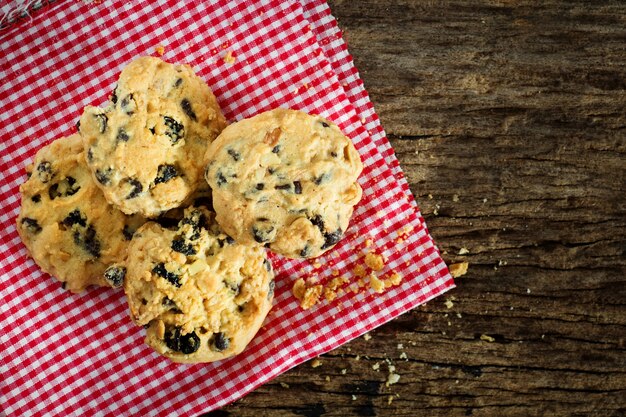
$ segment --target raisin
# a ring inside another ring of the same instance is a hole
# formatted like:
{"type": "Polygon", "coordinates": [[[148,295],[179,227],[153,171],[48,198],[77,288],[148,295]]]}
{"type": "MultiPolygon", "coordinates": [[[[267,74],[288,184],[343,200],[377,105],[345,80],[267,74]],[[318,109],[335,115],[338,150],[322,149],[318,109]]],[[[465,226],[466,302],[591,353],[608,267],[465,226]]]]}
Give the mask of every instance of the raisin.
{"type": "Polygon", "coordinates": [[[167,116],[163,116],[166,129],[165,134],[169,137],[173,145],[178,143],[184,136],[184,125],[178,122],[171,117],[167,116]]]}
{"type": "Polygon", "coordinates": [[[105,269],[104,276],[105,279],[112,287],[117,288],[121,286],[124,280],[126,273],[126,267],[113,265],[105,269]]]}
{"type": "Polygon", "coordinates": [[[343,232],[340,228],[335,231],[330,233],[325,233],[324,235],[325,241],[323,245],[321,247],[322,250],[329,248],[334,245],[341,240],[342,236],[343,236],[343,232]]]}
{"type": "Polygon", "coordinates": [[[164,164],[159,166],[158,169],[157,175],[154,181],[154,185],[167,182],[175,177],[179,176],[177,169],[172,165],[168,165],[164,164]]]}
{"type": "Polygon", "coordinates": [[[257,184],[256,185],[256,189],[259,190],[263,190],[264,188],[264,183],[259,183],[257,184]]]}
{"type": "Polygon", "coordinates": [[[291,184],[280,184],[282,185],[277,185],[276,184],[275,189],[280,190],[290,190],[291,188],[291,184]]]}
{"type": "Polygon", "coordinates": [[[320,122],[324,128],[328,128],[329,126],[329,124],[323,121],[320,121],[320,122]]]}
{"type": "Polygon", "coordinates": [[[227,152],[233,159],[236,162],[240,160],[241,155],[236,151],[232,149],[228,149],[227,152]]]}
{"type": "Polygon", "coordinates": [[[217,181],[217,185],[220,186],[221,186],[227,183],[227,179],[225,177],[221,172],[222,171],[218,171],[216,175],[217,181]]]}
{"type": "Polygon", "coordinates": [[[116,141],[119,142],[121,141],[126,142],[129,140],[129,136],[125,130],[123,129],[125,128],[120,128],[116,137],[116,141]]]}
{"type": "Polygon", "coordinates": [[[230,245],[235,244],[235,240],[232,237],[228,236],[226,238],[226,242],[230,245]]]}
{"type": "Polygon", "coordinates": [[[97,169],[95,172],[95,175],[98,182],[103,185],[109,185],[110,183],[110,178],[113,171],[112,167],[105,170],[101,170],[97,169]]]}
{"type": "Polygon", "coordinates": [[[300,181],[293,181],[294,189],[295,194],[301,194],[302,192],[302,187],[300,181]]]}
{"type": "Polygon", "coordinates": [[[67,226],[70,227],[76,224],[81,225],[79,226],[86,227],[87,225],[87,218],[83,216],[79,209],[76,209],[71,212],[63,219],[62,223],[67,226]]]}
{"type": "Polygon", "coordinates": [[[94,117],[95,117],[98,124],[99,132],[103,134],[106,130],[108,121],[108,117],[104,114],[95,114],[94,117]]]}
{"type": "Polygon", "coordinates": [[[91,224],[84,232],[78,230],[74,231],[73,236],[75,244],[79,246],[95,258],[100,258],[100,250],[101,246],[99,240],[97,239],[95,230],[91,224]]]}
{"type": "Polygon", "coordinates": [[[37,220],[30,218],[24,217],[21,221],[22,225],[25,227],[28,232],[35,234],[39,233],[42,229],[37,220]]]}
{"type": "Polygon", "coordinates": [[[37,169],[38,176],[40,180],[42,183],[46,183],[50,181],[54,175],[52,171],[51,163],[47,161],[42,161],[42,162],[38,164],[37,169]]]}
{"type": "Polygon", "coordinates": [[[196,250],[191,244],[185,243],[185,239],[177,238],[172,241],[171,249],[175,251],[183,254],[188,256],[193,255],[194,255],[198,252],[196,250]]]}
{"type": "Polygon", "coordinates": [[[272,279],[269,283],[269,287],[267,297],[268,301],[269,300],[273,297],[275,289],[275,281],[272,279]]]}
{"type": "Polygon", "coordinates": [[[181,228],[183,224],[187,224],[191,225],[194,233],[188,238],[191,240],[197,240],[200,236],[200,228],[206,226],[206,219],[203,213],[198,210],[194,210],[187,216],[182,219],[178,227],[181,228]]]}
{"type": "Polygon", "coordinates": [[[269,242],[272,238],[272,232],[274,232],[274,226],[270,223],[268,219],[260,218],[256,224],[252,227],[252,231],[253,237],[256,242],[261,243],[269,242]]]}
{"type": "Polygon", "coordinates": [[[184,98],[181,102],[181,106],[186,115],[192,119],[192,120],[197,121],[197,117],[192,108],[191,104],[188,99],[184,98]]]}
{"type": "Polygon", "coordinates": [[[179,87],[182,84],[183,80],[182,78],[178,78],[175,83],[174,85],[175,87],[179,87]]]}
{"type": "Polygon", "coordinates": [[[37,194],[31,197],[31,201],[33,201],[35,203],[39,203],[41,200],[41,195],[39,194],[37,194]]]}
{"type": "Polygon", "coordinates": [[[230,340],[224,336],[225,335],[221,332],[214,334],[214,339],[213,343],[216,350],[218,351],[222,351],[228,348],[230,343],[230,340]]]}
{"type": "Polygon", "coordinates": [[[49,198],[53,200],[58,197],[65,197],[73,195],[80,190],[81,186],[77,185],[76,181],[73,177],[69,176],[58,183],[52,185],[48,190],[49,198]]]}
{"type": "Polygon", "coordinates": [[[271,272],[272,268],[270,261],[268,259],[264,259],[263,262],[265,269],[269,272],[271,272]]]}
{"type": "Polygon", "coordinates": [[[156,264],[152,270],[152,272],[165,279],[173,285],[178,288],[182,286],[180,280],[180,276],[174,273],[167,271],[163,262],[158,264],[156,264]]]}
{"type": "Polygon", "coordinates": [[[185,335],[181,335],[181,327],[175,327],[172,329],[167,329],[164,336],[164,341],[167,347],[174,351],[180,352],[184,354],[191,354],[197,351],[200,346],[200,338],[193,331],[185,335]]]}
{"type": "Polygon", "coordinates": [[[116,95],[117,86],[116,84],[116,86],[113,90],[111,94],[111,95],[110,99],[113,104],[116,104],[118,100],[117,93],[116,95]]]}
{"type": "Polygon", "coordinates": [[[271,152],[276,154],[280,152],[281,148],[281,146],[280,145],[276,145],[272,150],[273,151],[271,152]]]}
{"type": "Polygon", "coordinates": [[[134,111],[136,107],[136,104],[133,98],[133,94],[131,93],[122,99],[121,104],[121,109],[126,112],[126,114],[130,116],[130,115],[134,114],[134,111]]]}
{"type": "Polygon", "coordinates": [[[132,178],[129,178],[125,181],[128,183],[133,187],[130,192],[126,197],[126,199],[131,199],[135,198],[143,191],[143,187],[141,183],[141,182],[136,179],[132,178]]]}

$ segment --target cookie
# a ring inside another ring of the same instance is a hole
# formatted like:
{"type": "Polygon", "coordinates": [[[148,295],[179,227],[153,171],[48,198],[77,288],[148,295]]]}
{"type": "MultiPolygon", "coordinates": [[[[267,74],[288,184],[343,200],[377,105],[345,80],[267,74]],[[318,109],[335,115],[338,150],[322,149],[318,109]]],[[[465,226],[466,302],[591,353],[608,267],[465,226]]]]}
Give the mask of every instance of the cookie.
{"type": "Polygon", "coordinates": [[[362,170],[362,162],[354,146],[335,124],[320,117],[293,110],[276,109],[233,124],[226,128],[207,150],[208,163],[205,176],[213,191],[213,205],[217,215],[217,220],[224,230],[238,242],[246,244],[264,244],[275,252],[291,258],[309,258],[318,256],[334,246],[342,237],[347,227],[355,205],[360,201],[362,191],[357,179],[362,170]]]}
{"type": "Polygon", "coordinates": [[[86,159],[95,180],[109,202],[128,214],[139,213],[147,217],[155,217],[168,210],[180,206],[198,186],[203,181],[202,176],[205,162],[203,157],[209,143],[215,139],[226,123],[213,93],[203,80],[194,74],[193,70],[188,65],[174,65],[153,57],[141,57],[132,62],[122,71],[108,107],[104,109],[86,106],[80,120],[79,128],[86,150],[86,159]]]}
{"type": "Polygon", "coordinates": [[[83,146],[79,134],[64,138],[60,138],[40,150],[36,155],[33,165],[27,168],[29,178],[20,188],[22,199],[21,211],[17,219],[17,230],[34,261],[45,271],[62,282],[64,287],[73,292],[79,292],[92,285],[119,287],[123,281],[125,270],[119,263],[124,260],[126,250],[134,232],[145,220],[139,216],[127,216],[107,203],[102,193],[93,180],[84,160],[83,146]]]}
{"type": "Polygon", "coordinates": [[[203,207],[191,207],[185,209],[185,215],[176,228],[167,229],[154,222],[148,222],[137,231],[129,248],[127,262],[128,269],[124,287],[133,321],[146,327],[146,343],[158,353],[176,362],[188,363],[209,362],[223,359],[240,353],[257,333],[272,305],[274,285],[272,268],[263,248],[238,244],[222,232],[214,219],[214,214],[203,207]]]}

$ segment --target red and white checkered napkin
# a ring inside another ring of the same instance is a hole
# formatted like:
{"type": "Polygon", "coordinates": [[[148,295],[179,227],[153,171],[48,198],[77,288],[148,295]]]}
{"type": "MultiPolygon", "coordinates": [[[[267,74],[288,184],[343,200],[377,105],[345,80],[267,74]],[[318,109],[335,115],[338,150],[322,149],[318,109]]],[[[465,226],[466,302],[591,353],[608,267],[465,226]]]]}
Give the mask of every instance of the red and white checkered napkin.
{"type": "Polygon", "coordinates": [[[0,373],[0,407],[7,415],[195,415],[229,403],[290,368],[346,342],[453,287],[452,280],[431,239],[395,157],[326,3],[318,0],[261,2],[167,2],[57,3],[35,14],[32,20],[0,32],[0,66],[4,82],[0,85],[0,158],[0,197],[2,201],[0,249],[0,373]],[[214,90],[229,120],[238,120],[275,107],[291,107],[319,114],[336,122],[354,142],[366,166],[360,181],[365,192],[344,240],[334,249],[316,261],[295,261],[273,256],[277,273],[276,304],[258,335],[242,355],[214,364],[180,365],[158,356],[143,344],[143,330],[131,323],[121,290],[93,289],[79,295],[70,295],[29,259],[13,225],[20,205],[18,186],[25,179],[24,167],[43,144],[75,131],[74,124],[86,104],[104,104],[122,67],[137,56],[152,54],[158,44],[164,45],[166,61],[190,63],[214,90]],[[324,301],[304,312],[289,291],[295,279],[317,276],[323,283],[335,271],[353,280],[367,238],[375,243],[370,247],[388,258],[384,273],[395,270],[404,276],[402,283],[382,294],[348,292],[330,303],[324,301]],[[223,59],[229,52],[235,62],[223,59]]]}

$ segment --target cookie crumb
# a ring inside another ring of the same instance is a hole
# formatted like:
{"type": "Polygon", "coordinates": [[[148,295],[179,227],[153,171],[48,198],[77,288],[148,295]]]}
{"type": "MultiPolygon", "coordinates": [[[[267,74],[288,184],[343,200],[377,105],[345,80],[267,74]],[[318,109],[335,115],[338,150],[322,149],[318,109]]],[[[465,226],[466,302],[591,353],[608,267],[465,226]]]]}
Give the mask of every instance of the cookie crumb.
{"type": "Polygon", "coordinates": [[[394,398],[393,395],[389,395],[387,400],[387,404],[388,406],[391,405],[394,398]]]}
{"type": "Polygon", "coordinates": [[[453,202],[458,202],[459,200],[459,196],[456,194],[454,194],[452,198],[453,202]]]}
{"type": "Polygon", "coordinates": [[[370,238],[369,238],[365,240],[365,247],[371,247],[373,243],[373,240],[370,238]]]}
{"type": "Polygon", "coordinates": [[[396,286],[400,284],[402,280],[402,275],[397,272],[398,271],[393,270],[390,275],[389,274],[385,280],[385,287],[387,288],[391,286],[396,286]]]}
{"type": "Polygon", "coordinates": [[[329,376],[326,376],[325,379],[326,382],[330,382],[330,380],[331,380],[329,376]]]}
{"type": "Polygon", "coordinates": [[[490,343],[494,342],[495,340],[496,339],[488,335],[484,334],[483,333],[480,337],[480,340],[486,341],[490,343]]]}
{"type": "Polygon", "coordinates": [[[460,255],[466,255],[470,253],[468,249],[464,247],[460,249],[458,253],[460,255]]]}
{"type": "Polygon", "coordinates": [[[315,305],[318,301],[323,289],[323,285],[316,285],[309,287],[307,287],[303,278],[299,278],[294,284],[292,288],[292,292],[295,297],[300,301],[300,307],[305,310],[310,308],[315,305]]]}
{"type": "Polygon", "coordinates": [[[449,270],[452,276],[452,277],[457,278],[466,274],[468,269],[469,263],[467,262],[459,262],[461,263],[456,263],[452,264],[449,266],[449,270]]]}
{"type": "Polygon", "coordinates": [[[364,340],[368,341],[369,340],[373,337],[368,333],[367,333],[363,335],[364,340]]]}
{"type": "Polygon", "coordinates": [[[444,304],[448,309],[451,309],[454,305],[454,304],[451,299],[446,299],[446,302],[445,300],[444,304]]]}
{"type": "Polygon", "coordinates": [[[347,373],[347,369],[345,368],[343,369],[341,369],[341,374],[344,375],[347,373]]]}
{"type": "Polygon", "coordinates": [[[365,268],[362,266],[364,265],[358,264],[360,265],[356,265],[353,270],[354,275],[358,277],[364,277],[366,273],[365,268]]]}
{"type": "Polygon", "coordinates": [[[377,361],[376,363],[372,365],[372,369],[376,371],[379,371],[380,367],[380,365],[377,361]]]}
{"type": "Polygon", "coordinates": [[[233,58],[232,51],[228,50],[223,59],[226,64],[233,65],[236,60],[234,56],[233,58]]]}
{"type": "Polygon", "coordinates": [[[322,362],[318,359],[317,358],[312,361],[311,362],[311,366],[312,368],[316,368],[322,366],[322,362]]]}
{"type": "Polygon", "coordinates": [[[356,401],[357,399],[356,395],[353,394],[351,397],[353,401],[356,401]]]}
{"type": "Polygon", "coordinates": [[[400,375],[395,373],[395,366],[391,365],[389,365],[389,373],[388,378],[385,384],[388,387],[396,383],[400,380],[400,375]]]}
{"type": "Polygon", "coordinates": [[[407,356],[406,352],[402,352],[399,357],[401,358],[399,359],[403,359],[408,360],[408,356],[407,356]]]}
{"type": "Polygon", "coordinates": [[[162,45],[160,44],[155,47],[155,51],[159,56],[163,56],[165,52],[165,47],[162,45]]]}
{"type": "Polygon", "coordinates": [[[377,293],[381,293],[384,292],[385,286],[383,281],[378,278],[375,274],[370,274],[369,279],[370,277],[370,288],[377,293]]]}
{"type": "Polygon", "coordinates": [[[365,264],[373,270],[375,271],[379,271],[383,269],[385,265],[384,257],[382,255],[371,252],[370,252],[366,254],[365,259],[365,264]]]}
{"type": "Polygon", "coordinates": [[[281,382],[280,383],[281,387],[285,388],[286,389],[290,388],[290,387],[287,383],[281,382]]]}
{"type": "Polygon", "coordinates": [[[314,262],[312,266],[317,269],[321,268],[322,265],[318,262],[314,262]]]}

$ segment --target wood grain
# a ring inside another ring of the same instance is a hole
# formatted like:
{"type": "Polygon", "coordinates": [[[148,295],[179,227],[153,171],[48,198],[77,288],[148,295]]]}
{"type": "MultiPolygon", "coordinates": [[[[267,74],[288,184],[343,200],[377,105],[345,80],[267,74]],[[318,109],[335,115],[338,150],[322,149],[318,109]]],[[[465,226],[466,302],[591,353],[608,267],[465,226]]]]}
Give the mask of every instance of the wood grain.
{"type": "Polygon", "coordinates": [[[466,260],[471,264],[467,275],[457,280],[458,288],[372,332],[370,341],[361,338],[321,357],[322,366],[301,365],[235,403],[205,416],[548,416],[626,416],[626,60],[626,2],[573,1],[566,4],[552,0],[538,2],[498,1],[474,2],[392,1],[361,1],[333,1],[330,5],[344,32],[351,51],[434,238],[448,262],[466,260]],[[395,385],[386,386],[390,362],[401,379],[395,385]],[[470,250],[468,255],[457,255],[461,247],[470,250]]]}

